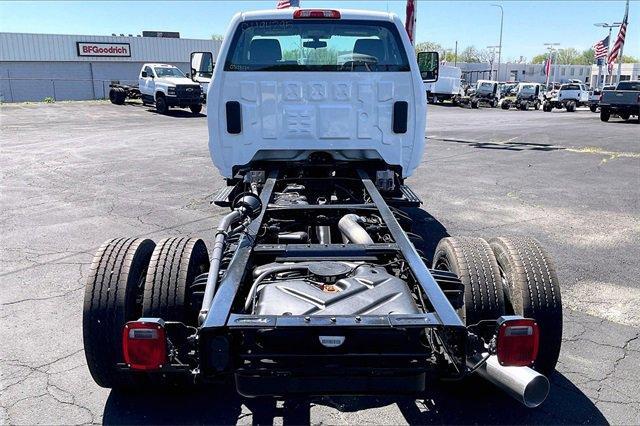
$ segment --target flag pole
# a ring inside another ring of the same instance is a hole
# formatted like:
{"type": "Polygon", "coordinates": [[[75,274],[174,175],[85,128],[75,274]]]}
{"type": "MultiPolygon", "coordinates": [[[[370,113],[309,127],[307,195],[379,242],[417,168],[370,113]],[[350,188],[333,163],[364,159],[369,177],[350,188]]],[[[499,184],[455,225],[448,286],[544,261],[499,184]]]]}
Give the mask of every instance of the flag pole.
{"type": "MultiPolygon", "coordinates": [[[[617,79],[616,83],[620,82],[621,73],[621,69],[623,53],[624,43],[621,44],[620,49],[618,60],[617,75],[617,79]]],[[[625,20],[625,22],[628,26],[628,18],[629,0],[627,0],[626,3],[625,20]]]]}

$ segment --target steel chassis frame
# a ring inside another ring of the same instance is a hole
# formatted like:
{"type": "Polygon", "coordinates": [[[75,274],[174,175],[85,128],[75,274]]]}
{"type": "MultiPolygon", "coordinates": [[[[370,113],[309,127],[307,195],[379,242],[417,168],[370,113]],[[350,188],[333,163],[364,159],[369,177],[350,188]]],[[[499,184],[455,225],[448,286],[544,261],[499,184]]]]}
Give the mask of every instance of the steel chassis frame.
{"type": "MultiPolygon", "coordinates": [[[[432,330],[443,349],[451,371],[447,377],[463,377],[466,373],[468,331],[460,318],[398,222],[382,194],[365,171],[359,168],[357,173],[372,202],[363,204],[293,206],[294,209],[312,210],[318,214],[323,210],[344,208],[365,211],[375,210],[384,222],[393,238],[394,243],[351,244],[254,244],[267,212],[280,208],[269,204],[278,180],[279,170],[268,171],[260,196],[263,206],[260,215],[252,221],[237,244],[237,248],[219,285],[208,314],[198,331],[199,336],[200,372],[205,376],[214,376],[230,369],[232,356],[236,355],[232,347],[238,343],[229,335],[235,332],[255,333],[260,330],[272,330],[298,332],[305,329],[322,330],[329,334],[346,331],[371,328],[405,330],[414,333],[427,329],[432,330]],[[264,316],[232,313],[234,302],[254,254],[273,254],[292,259],[332,257],[362,258],[383,253],[400,255],[405,259],[428,304],[432,311],[420,314],[382,316],[378,315],[306,316],[264,316]]],[[[425,354],[415,350],[411,353],[341,354],[344,359],[354,356],[363,359],[373,356],[384,357],[418,357],[425,354]]],[[[275,353],[259,355],[244,352],[244,359],[259,356],[274,358],[288,355],[275,353]]],[[[297,356],[304,359],[324,356],[305,352],[297,356]]],[[[348,371],[352,371],[356,367],[352,365],[348,371]]]]}

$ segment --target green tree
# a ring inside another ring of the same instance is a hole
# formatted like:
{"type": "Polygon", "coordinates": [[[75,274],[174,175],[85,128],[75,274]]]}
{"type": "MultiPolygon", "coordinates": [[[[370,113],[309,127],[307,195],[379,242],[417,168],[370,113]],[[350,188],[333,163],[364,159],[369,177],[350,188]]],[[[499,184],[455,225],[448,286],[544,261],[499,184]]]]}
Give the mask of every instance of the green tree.
{"type": "Polygon", "coordinates": [[[640,62],[640,59],[630,55],[623,55],[622,58],[622,62],[625,63],[636,63],[640,62]]]}
{"type": "Polygon", "coordinates": [[[559,49],[557,53],[556,60],[558,64],[576,64],[577,60],[580,55],[579,51],[574,48],[567,48],[563,49],[559,49]]]}
{"type": "Polygon", "coordinates": [[[415,48],[416,54],[420,52],[433,51],[441,52],[443,49],[441,45],[437,43],[428,41],[424,41],[426,42],[420,42],[415,45],[415,48]]]}
{"type": "Polygon", "coordinates": [[[546,53],[542,54],[536,55],[532,58],[531,63],[534,64],[541,64],[549,58],[549,53],[546,53]]]}
{"type": "Polygon", "coordinates": [[[211,38],[215,41],[222,41],[224,37],[222,34],[212,34],[211,38]]]}

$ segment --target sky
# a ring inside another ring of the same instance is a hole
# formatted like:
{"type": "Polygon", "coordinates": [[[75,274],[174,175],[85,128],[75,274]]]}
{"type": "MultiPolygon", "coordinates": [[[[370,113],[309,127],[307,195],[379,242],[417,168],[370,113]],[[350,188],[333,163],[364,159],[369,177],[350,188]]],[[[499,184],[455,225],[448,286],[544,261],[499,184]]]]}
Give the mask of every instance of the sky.
{"type": "MultiPolygon", "coordinates": [[[[545,51],[544,43],[561,43],[560,47],[573,47],[583,51],[607,35],[607,31],[592,24],[600,22],[620,22],[623,18],[625,4],[624,0],[574,1],[439,1],[417,0],[417,41],[432,41],[452,50],[458,41],[459,51],[470,44],[480,49],[499,44],[500,20],[500,9],[490,4],[502,4],[504,11],[503,47],[503,60],[517,59],[521,56],[530,59],[535,55],[545,51]]],[[[15,32],[95,35],[128,34],[141,34],[142,30],[165,31],[179,31],[182,38],[209,38],[213,34],[223,34],[231,17],[239,11],[273,8],[277,0],[251,1],[134,1],[129,2],[109,1],[52,1],[18,2],[0,0],[0,32],[15,32]]],[[[402,0],[332,1],[300,0],[303,8],[346,8],[379,10],[397,13],[404,22],[406,1],[402,0]]],[[[635,0],[630,3],[629,22],[624,53],[640,58],[640,0],[635,0]]],[[[612,44],[618,32],[615,28],[612,35],[612,44]]]]}

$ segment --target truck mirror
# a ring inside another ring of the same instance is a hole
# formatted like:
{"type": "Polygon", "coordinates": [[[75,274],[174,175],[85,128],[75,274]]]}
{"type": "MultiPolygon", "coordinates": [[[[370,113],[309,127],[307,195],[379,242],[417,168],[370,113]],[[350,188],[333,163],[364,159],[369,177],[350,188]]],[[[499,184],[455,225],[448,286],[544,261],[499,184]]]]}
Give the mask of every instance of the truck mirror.
{"type": "Polygon", "coordinates": [[[210,52],[191,52],[191,71],[190,76],[193,81],[198,81],[198,77],[211,78],[213,73],[213,54],[210,52]]]}
{"type": "Polygon", "coordinates": [[[141,76],[142,78],[146,78],[148,76],[146,71],[142,71],[141,76]]]}
{"type": "Polygon", "coordinates": [[[417,58],[421,77],[424,82],[435,82],[438,80],[439,64],[439,56],[438,52],[419,52],[417,58]]]}

